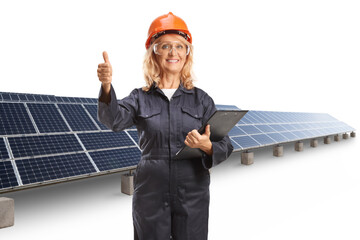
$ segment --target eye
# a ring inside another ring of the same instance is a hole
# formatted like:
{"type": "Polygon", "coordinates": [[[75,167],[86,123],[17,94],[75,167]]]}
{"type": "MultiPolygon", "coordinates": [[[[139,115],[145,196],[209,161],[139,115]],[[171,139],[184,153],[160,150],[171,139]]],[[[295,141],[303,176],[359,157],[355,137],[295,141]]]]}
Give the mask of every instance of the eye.
{"type": "Polygon", "coordinates": [[[168,44],[164,44],[160,47],[163,49],[169,49],[170,47],[170,45],[168,44]]]}
{"type": "Polygon", "coordinates": [[[180,50],[184,48],[185,47],[181,44],[177,44],[179,45],[176,45],[176,48],[180,50]]]}

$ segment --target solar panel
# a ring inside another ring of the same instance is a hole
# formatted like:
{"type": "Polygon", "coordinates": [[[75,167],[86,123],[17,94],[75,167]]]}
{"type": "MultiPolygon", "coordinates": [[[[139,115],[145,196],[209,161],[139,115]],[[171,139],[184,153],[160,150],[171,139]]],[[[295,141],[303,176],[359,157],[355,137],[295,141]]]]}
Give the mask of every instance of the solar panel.
{"type": "Polygon", "coordinates": [[[27,105],[39,130],[39,132],[43,133],[60,132],[65,132],[69,131],[69,129],[63,119],[59,112],[54,104],[40,104],[28,103],[27,105]]]}
{"type": "Polygon", "coordinates": [[[0,105],[0,135],[26,134],[37,133],[28,114],[24,104],[20,103],[8,103],[2,102],[0,105]]]}
{"type": "Polygon", "coordinates": [[[100,149],[112,148],[129,146],[133,147],[137,147],[134,143],[130,138],[125,132],[96,132],[94,133],[86,133],[78,134],[79,137],[87,150],[100,149]]]}
{"type": "Polygon", "coordinates": [[[9,144],[13,154],[14,158],[33,157],[45,155],[49,155],[61,153],[78,152],[83,151],[81,146],[76,137],[72,134],[63,134],[59,135],[42,135],[36,136],[14,137],[8,137],[9,144]]]}
{"type": "Polygon", "coordinates": [[[86,112],[82,105],[74,104],[58,104],[58,106],[73,131],[86,131],[99,130],[97,126],[95,125],[93,121],[86,112]]]}
{"type": "Polygon", "coordinates": [[[140,159],[141,152],[140,151],[137,147],[133,147],[131,148],[127,148],[111,150],[104,151],[90,152],[90,155],[98,167],[100,171],[104,171],[109,170],[123,168],[125,167],[137,165],[140,159]]]}
{"type": "Polygon", "coordinates": [[[28,184],[47,181],[69,177],[77,176],[96,172],[94,167],[89,160],[85,152],[80,154],[72,154],[59,156],[45,157],[26,159],[20,160],[16,160],[16,164],[23,184],[28,184]]]}

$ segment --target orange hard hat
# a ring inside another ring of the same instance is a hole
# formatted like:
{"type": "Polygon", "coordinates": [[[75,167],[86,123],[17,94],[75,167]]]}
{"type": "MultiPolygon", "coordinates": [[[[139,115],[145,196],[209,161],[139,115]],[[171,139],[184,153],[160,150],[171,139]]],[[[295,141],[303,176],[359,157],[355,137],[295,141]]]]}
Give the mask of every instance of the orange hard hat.
{"type": "Polygon", "coordinates": [[[154,40],[161,36],[165,34],[173,33],[178,34],[182,36],[190,43],[192,43],[192,38],[190,33],[185,22],[179,17],[175,16],[172,12],[168,12],[170,13],[158,17],[152,22],[148,31],[148,37],[145,45],[147,50],[149,48],[151,44],[151,40],[154,39],[154,40]]]}

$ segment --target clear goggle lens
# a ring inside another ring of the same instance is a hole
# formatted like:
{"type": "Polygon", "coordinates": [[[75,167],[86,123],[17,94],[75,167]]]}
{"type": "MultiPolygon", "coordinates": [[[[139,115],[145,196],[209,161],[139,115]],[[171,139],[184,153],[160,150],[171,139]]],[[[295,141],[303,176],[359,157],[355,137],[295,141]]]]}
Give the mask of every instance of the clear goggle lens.
{"type": "Polygon", "coordinates": [[[153,49],[155,54],[160,55],[166,55],[170,53],[175,54],[177,53],[181,55],[188,55],[190,51],[190,47],[187,45],[181,42],[173,41],[175,42],[162,42],[154,44],[154,45],[153,49]]]}

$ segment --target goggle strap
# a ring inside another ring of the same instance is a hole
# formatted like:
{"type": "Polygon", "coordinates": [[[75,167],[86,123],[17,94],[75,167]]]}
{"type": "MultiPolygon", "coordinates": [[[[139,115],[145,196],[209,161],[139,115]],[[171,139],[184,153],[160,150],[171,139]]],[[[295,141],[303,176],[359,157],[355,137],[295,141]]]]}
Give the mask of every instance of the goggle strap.
{"type": "Polygon", "coordinates": [[[185,38],[185,40],[187,40],[191,37],[183,32],[176,30],[165,30],[160,32],[159,32],[155,34],[152,36],[152,40],[151,42],[155,41],[155,40],[161,36],[165,35],[166,34],[177,34],[185,38]]]}

